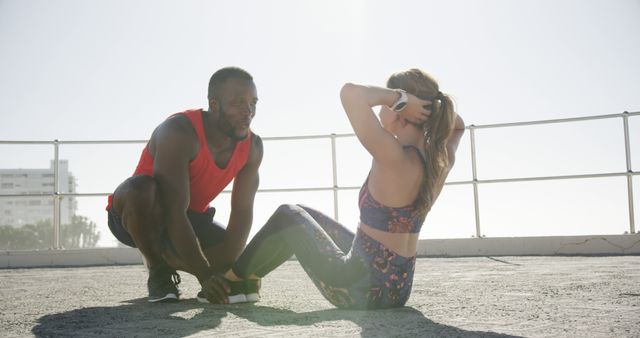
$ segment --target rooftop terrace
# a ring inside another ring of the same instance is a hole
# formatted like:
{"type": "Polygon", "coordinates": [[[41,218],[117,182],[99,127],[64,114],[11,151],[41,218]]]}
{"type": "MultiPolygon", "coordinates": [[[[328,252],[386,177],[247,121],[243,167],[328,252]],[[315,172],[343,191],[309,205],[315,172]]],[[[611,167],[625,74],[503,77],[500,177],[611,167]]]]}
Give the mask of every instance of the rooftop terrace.
{"type": "Polygon", "coordinates": [[[504,257],[418,258],[412,295],[405,308],[374,311],[349,311],[336,309],[322,297],[296,261],[289,261],[264,279],[261,301],[253,305],[203,305],[194,300],[199,287],[195,278],[183,273],[181,287],[183,300],[175,304],[147,304],[145,297],[146,270],[142,265],[60,268],[0,269],[0,336],[73,336],[84,337],[117,336],[156,337],[211,336],[222,337],[281,336],[452,337],[505,336],[547,337],[640,337],[640,259],[636,256],[571,257],[549,256],[502,256],[504,257]]]}

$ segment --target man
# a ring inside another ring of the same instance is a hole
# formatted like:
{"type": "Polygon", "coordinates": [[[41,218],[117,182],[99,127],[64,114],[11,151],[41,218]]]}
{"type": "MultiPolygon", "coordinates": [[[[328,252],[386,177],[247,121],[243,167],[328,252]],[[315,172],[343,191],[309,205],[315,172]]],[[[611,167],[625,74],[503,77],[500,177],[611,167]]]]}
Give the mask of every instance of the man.
{"type": "Polygon", "coordinates": [[[191,110],[173,115],[156,128],[143,151],[134,175],[123,182],[109,198],[108,212],[110,229],[118,240],[141,251],[149,268],[148,287],[150,302],[176,301],[180,298],[177,285],[181,281],[175,270],[182,270],[194,274],[203,288],[197,298],[202,301],[225,302],[228,287],[218,274],[228,268],[240,254],[246,243],[252,222],[254,198],[259,184],[258,169],[262,160],[263,148],[261,138],[250,131],[250,124],[256,112],[257,91],[251,75],[240,68],[228,67],[219,70],[212,75],[208,89],[209,111],[191,110]],[[226,229],[213,220],[214,209],[208,205],[228,184],[234,180],[231,198],[231,213],[226,229]]]}

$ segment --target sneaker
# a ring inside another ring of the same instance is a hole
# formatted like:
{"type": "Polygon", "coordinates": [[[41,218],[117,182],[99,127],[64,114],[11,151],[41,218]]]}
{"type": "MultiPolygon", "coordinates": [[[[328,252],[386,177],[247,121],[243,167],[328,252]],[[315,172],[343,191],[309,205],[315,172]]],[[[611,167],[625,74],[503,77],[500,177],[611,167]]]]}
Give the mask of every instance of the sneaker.
{"type": "MultiPolygon", "coordinates": [[[[230,291],[227,297],[228,297],[229,304],[242,303],[249,301],[245,295],[245,285],[243,281],[230,281],[223,277],[218,277],[225,280],[227,284],[230,288],[230,291]]],[[[201,290],[197,295],[198,302],[203,303],[210,303],[206,297],[204,291],[201,290]]]]}
{"type": "MultiPolygon", "coordinates": [[[[228,296],[229,302],[229,304],[242,303],[247,302],[246,297],[244,294],[238,294],[236,295],[232,295],[228,296]]],[[[197,295],[197,301],[201,303],[209,304],[210,303],[208,299],[206,297],[204,291],[199,291],[197,295]]]]}
{"type": "Polygon", "coordinates": [[[148,301],[153,303],[160,302],[177,302],[179,299],[179,291],[177,286],[181,281],[179,274],[166,266],[161,266],[150,269],[147,284],[149,296],[148,301]]]}
{"type": "Polygon", "coordinates": [[[259,289],[260,291],[261,284],[261,280],[259,279],[248,279],[244,281],[245,291],[245,295],[248,303],[249,302],[256,302],[260,300],[259,289]]]}

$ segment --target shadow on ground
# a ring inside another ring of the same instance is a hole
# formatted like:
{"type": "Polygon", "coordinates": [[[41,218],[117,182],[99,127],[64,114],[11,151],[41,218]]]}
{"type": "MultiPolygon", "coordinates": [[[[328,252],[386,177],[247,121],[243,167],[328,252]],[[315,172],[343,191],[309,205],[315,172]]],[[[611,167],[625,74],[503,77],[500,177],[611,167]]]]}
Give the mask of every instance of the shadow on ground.
{"type": "Polygon", "coordinates": [[[123,302],[123,305],[99,307],[90,307],[42,316],[37,321],[37,325],[32,328],[32,332],[36,337],[69,336],[89,337],[96,336],[142,336],[181,337],[218,327],[228,312],[219,306],[204,306],[193,299],[175,303],[155,304],[148,303],[145,297],[123,302]]]}
{"type": "Polygon", "coordinates": [[[202,305],[193,300],[182,301],[174,304],[148,304],[145,299],[134,299],[121,305],[110,307],[89,307],[40,317],[31,332],[38,337],[63,336],[80,336],[84,337],[107,336],[145,336],[180,337],[197,334],[216,335],[251,336],[279,332],[283,334],[306,335],[315,335],[326,333],[349,335],[360,335],[364,337],[387,336],[464,337],[514,337],[497,333],[480,331],[469,331],[429,320],[419,311],[410,307],[397,309],[370,311],[357,311],[334,309],[298,313],[291,310],[245,304],[237,305],[202,305]],[[359,326],[360,330],[349,325],[345,325],[339,321],[349,321],[359,326]],[[224,329],[216,330],[229,314],[233,315],[226,319],[224,329]],[[256,325],[247,325],[247,321],[256,325]]]}
{"type": "Polygon", "coordinates": [[[437,323],[427,318],[419,311],[411,307],[384,310],[364,311],[333,309],[298,313],[290,310],[261,306],[254,306],[246,308],[231,309],[227,311],[262,326],[280,326],[284,325],[311,326],[325,322],[344,321],[353,322],[361,328],[360,335],[366,337],[383,336],[381,337],[396,336],[447,337],[475,337],[479,336],[486,337],[516,337],[513,336],[483,331],[470,331],[443,324],[437,323]]]}

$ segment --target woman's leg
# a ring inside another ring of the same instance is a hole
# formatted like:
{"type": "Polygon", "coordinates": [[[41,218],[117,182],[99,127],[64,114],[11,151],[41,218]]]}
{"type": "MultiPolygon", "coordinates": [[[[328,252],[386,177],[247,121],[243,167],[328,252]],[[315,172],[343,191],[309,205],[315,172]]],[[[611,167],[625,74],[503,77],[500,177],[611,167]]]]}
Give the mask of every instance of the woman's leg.
{"type": "Polygon", "coordinates": [[[298,204],[298,206],[305,210],[323,229],[331,238],[336,245],[344,252],[349,252],[355,235],[353,232],[332,218],[319,211],[307,206],[298,204]]]}
{"type": "MultiPolygon", "coordinates": [[[[315,222],[315,223],[308,219],[302,219],[301,224],[306,224],[309,229],[317,224],[329,237],[330,241],[342,251],[338,255],[343,255],[350,250],[353,239],[355,235],[348,229],[338,222],[327,216],[321,212],[309,207],[301,205],[297,205],[298,209],[296,206],[282,206],[279,212],[291,212],[294,208],[301,212],[300,208],[306,212],[315,222]]],[[[256,275],[250,275],[249,277],[263,276],[276,268],[291,257],[294,253],[289,245],[282,245],[285,243],[279,240],[273,240],[279,242],[275,244],[278,248],[274,253],[271,260],[266,260],[266,263],[257,271],[256,275]]],[[[317,243],[328,240],[321,235],[316,237],[321,239],[317,243]]],[[[307,231],[307,233],[322,233],[318,228],[314,231],[307,231]]]]}
{"type": "Polygon", "coordinates": [[[262,277],[280,265],[294,254],[307,273],[315,280],[317,279],[332,285],[346,285],[356,278],[360,278],[367,271],[361,268],[353,267],[344,250],[337,245],[328,231],[338,238],[341,246],[347,250],[354,234],[349,235],[350,231],[335,221],[327,221],[328,217],[310,208],[293,205],[281,205],[252,240],[232,268],[233,273],[241,278],[246,278],[252,275],[262,277]]]}

